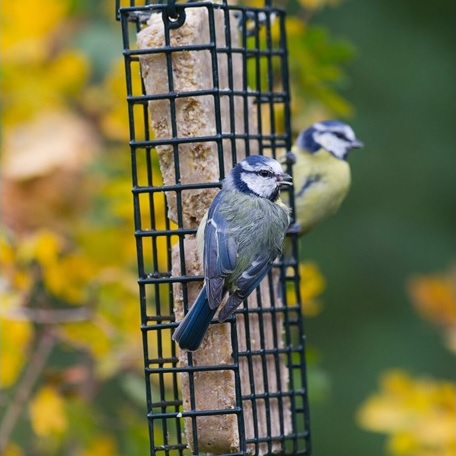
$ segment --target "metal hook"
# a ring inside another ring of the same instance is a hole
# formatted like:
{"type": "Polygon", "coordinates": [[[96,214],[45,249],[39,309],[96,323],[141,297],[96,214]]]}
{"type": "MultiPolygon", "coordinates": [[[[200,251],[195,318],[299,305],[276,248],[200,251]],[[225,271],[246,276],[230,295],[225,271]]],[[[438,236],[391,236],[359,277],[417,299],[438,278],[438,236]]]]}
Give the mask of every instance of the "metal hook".
{"type": "Polygon", "coordinates": [[[176,6],[175,0],[168,0],[168,7],[164,10],[162,14],[165,25],[172,29],[176,29],[180,27],[185,23],[186,17],[185,8],[181,6],[176,6]]]}

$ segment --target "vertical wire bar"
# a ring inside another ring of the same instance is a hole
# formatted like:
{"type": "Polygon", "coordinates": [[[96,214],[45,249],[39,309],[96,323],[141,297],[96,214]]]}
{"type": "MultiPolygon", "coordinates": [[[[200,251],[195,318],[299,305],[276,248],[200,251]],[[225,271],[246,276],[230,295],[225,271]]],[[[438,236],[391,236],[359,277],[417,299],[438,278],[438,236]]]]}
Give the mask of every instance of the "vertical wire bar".
{"type": "Polygon", "coordinates": [[[236,406],[238,410],[237,414],[239,445],[240,450],[245,453],[246,451],[246,440],[245,431],[244,412],[242,398],[242,393],[240,377],[239,362],[239,355],[238,350],[239,342],[236,324],[236,319],[232,317],[231,328],[231,336],[233,351],[232,355],[233,359],[233,370],[235,381],[235,386],[236,406]]]}
{"type": "MultiPolygon", "coordinates": [[[[256,291],[259,309],[259,315],[260,349],[260,356],[262,368],[264,392],[263,398],[265,411],[266,421],[266,425],[267,435],[271,436],[272,432],[270,408],[269,386],[268,371],[266,349],[266,341],[264,329],[263,316],[266,312],[266,309],[263,308],[261,293],[258,287],[256,291]]],[[[269,452],[273,451],[272,450],[272,443],[269,438],[267,442],[269,452]]]]}
{"type": "MultiPolygon", "coordinates": [[[[264,320],[262,317],[266,309],[264,309],[260,290],[257,287],[257,297],[260,310],[259,319],[260,323],[259,327],[261,352],[260,356],[262,368],[264,393],[262,401],[263,401],[266,421],[266,428],[267,436],[271,436],[272,432],[271,415],[271,405],[269,396],[268,357],[265,352],[266,344],[264,329],[264,320]]],[[[263,90],[261,64],[261,48],[260,31],[264,28],[260,26],[259,14],[257,10],[254,17],[255,61],[256,72],[257,96],[257,107],[258,123],[260,142],[260,149],[264,154],[263,145],[263,121],[262,112],[263,90]]],[[[268,438],[267,443],[268,453],[272,452],[272,441],[268,438]]],[[[269,271],[268,278],[269,283],[273,279],[269,271]]],[[[270,313],[271,323],[274,327],[275,322],[270,313]]]]}
{"type": "MultiPolygon", "coordinates": [[[[155,198],[156,192],[148,192],[149,208],[149,215],[151,224],[150,229],[154,232],[157,228],[155,198]]],[[[147,176],[147,182],[149,189],[154,187],[152,158],[151,155],[151,148],[147,145],[144,151],[146,156],[147,176]]],[[[159,261],[158,242],[158,236],[154,235],[150,238],[152,243],[152,271],[160,271],[159,261]]],[[[166,383],[163,373],[159,373],[158,377],[160,401],[163,404],[161,408],[162,413],[166,413],[166,383]]],[[[154,332],[157,344],[157,350],[158,366],[163,368],[164,364],[159,362],[163,357],[163,347],[162,330],[156,329],[154,332]]],[[[150,142],[148,103],[143,103],[144,139],[146,142],[150,142]]],[[[156,283],[154,287],[155,295],[155,313],[158,318],[162,315],[161,296],[161,286],[156,283]]],[[[168,436],[168,428],[166,420],[162,420],[162,426],[165,445],[169,445],[168,436]]],[[[144,83],[141,77],[141,83],[142,93],[146,93],[144,83]]],[[[138,23],[136,32],[140,32],[140,28],[138,23]]],[[[148,357],[148,365],[150,365],[150,361],[148,357]]]]}
{"type": "MultiPolygon", "coordinates": [[[[299,343],[301,347],[300,352],[300,360],[301,384],[304,392],[303,401],[303,407],[304,411],[303,416],[305,432],[306,450],[309,455],[312,450],[312,446],[310,430],[310,418],[308,396],[307,373],[305,359],[305,334],[304,319],[302,312],[298,312],[298,322],[297,331],[299,335],[299,343]]],[[[288,65],[283,65],[284,71],[283,76],[284,92],[287,98],[285,119],[287,132],[291,132],[290,111],[290,91],[289,82],[288,65]]],[[[288,48],[286,36],[285,14],[280,16],[281,42],[281,48],[283,52],[283,59],[287,62],[288,54],[288,48]]],[[[302,300],[300,292],[300,283],[299,264],[295,264],[295,288],[297,292],[297,301],[300,309],[302,300]]],[[[288,192],[289,199],[292,210],[292,214],[296,214],[295,207],[295,196],[294,192],[288,192]]],[[[296,233],[292,234],[293,252],[297,253],[299,249],[298,238],[296,233]]],[[[289,135],[287,137],[287,150],[291,149],[291,139],[289,135]]],[[[292,222],[294,222],[294,216],[292,222]]]]}
{"type": "MultiPolygon", "coordinates": [[[[301,384],[304,391],[303,403],[304,413],[304,422],[306,433],[306,441],[309,452],[311,452],[311,448],[310,431],[309,433],[310,426],[309,407],[307,397],[308,397],[307,378],[305,359],[305,341],[304,324],[302,312],[298,312],[297,315],[301,349],[299,352],[300,358],[300,362],[301,384]]],[[[301,297],[299,284],[300,282],[299,266],[297,264],[295,271],[295,283],[298,303],[301,303],[301,297]]],[[[294,240],[296,249],[298,246],[296,234],[294,240]]]]}
{"type": "MultiPolygon", "coordinates": [[[[197,419],[195,415],[191,415],[192,425],[193,450],[194,455],[199,455],[199,448],[197,428],[197,419]]],[[[190,400],[190,407],[192,411],[196,409],[196,404],[194,390],[195,392],[194,385],[194,375],[193,371],[189,371],[188,374],[189,378],[190,400]]],[[[188,351],[187,357],[188,363],[187,361],[188,366],[193,366],[193,362],[192,353],[188,351]]]]}
{"type": "Polygon", "coordinates": [[[213,97],[214,103],[215,124],[216,128],[217,145],[219,168],[219,176],[224,176],[224,162],[222,142],[221,135],[222,137],[222,123],[221,118],[220,93],[219,75],[218,62],[217,43],[214,15],[214,8],[208,8],[208,21],[209,29],[210,51],[212,66],[212,78],[213,88],[215,89],[213,97]]]}
{"type": "MultiPolygon", "coordinates": [[[[214,11],[211,7],[209,10],[209,29],[211,45],[212,45],[211,51],[213,86],[218,90],[214,96],[215,112],[216,134],[220,138],[222,133],[220,101],[220,93],[219,74],[218,63],[216,31],[214,25],[214,11]]],[[[237,331],[235,325],[235,318],[231,326],[231,331],[235,336],[235,340],[232,344],[233,350],[233,358],[235,367],[234,371],[236,398],[236,405],[241,412],[237,415],[239,442],[240,448],[245,448],[244,415],[241,388],[240,373],[239,368],[238,343],[237,331]]],[[[221,139],[217,141],[219,161],[219,171],[220,175],[224,175],[224,164],[222,143],[221,139]]]]}
{"type": "Polygon", "coordinates": [[[250,333],[249,315],[246,310],[243,314],[244,323],[246,338],[246,352],[245,356],[248,367],[250,387],[250,392],[248,400],[251,402],[252,411],[253,427],[254,427],[255,453],[257,453],[259,445],[258,444],[259,431],[258,428],[258,416],[257,407],[255,379],[255,374],[253,368],[253,359],[250,336],[249,338],[248,336],[250,333]]]}
{"type": "MultiPolygon", "coordinates": [[[[272,275],[272,271],[268,272],[269,289],[270,299],[273,304],[272,308],[273,314],[271,319],[272,319],[273,324],[272,324],[274,347],[277,347],[274,351],[274,360],[276,377],[277,387],[277,392],[282,392],[282,385],[280,371],[280,356],[277,349],[280,345],[279,337],[277,331],[277,312],[274,289],[274,284],[272,275]]],[[[283,396],[277,399],[279,411],[279,417],[280,435],[285,435],[284,424],[283,420],[284,416],[283,403],[283,396]]],[[[279,269],[283,270],[283,262],[279,269]]],[[[282,295],[284,291],[282,288],[282,295]]],[[[283,313],[282,311],[279,313],[283,313]]]]}
{"type": "MultiPolygon", "coordinates": [[[[175,94],[174,85],[173,65],[172,58],[172,54],[173,50],[165,52],[166,60],[169,94],[175,94]]],[[[171,132],[173,139],[178,137],[177,130],[176,100],[172,96],[168,98],[170,103],[171,132]]],[[[173,142],[174,167],[175,175],[175,182],[180,183],[180,168],[178,144],[179,143],[173,142]]],[[[163,17],[165,36],[165,46],[169,49],[171,46],[170,32],[172,30],[169,19],[165,17],[166,9],[163,12],[163,17]]],[[[181,192],[178,188],[176,192],[177,205],[178,227],[183,229],[181,192]]],[[[179,241],[179,245],[182,254],[184,252],[182,239],[180,237],[179,241]]],[[[181,271],[181,275],[185,275],[185,267],[183,267],[181,271]]]]}
{"type": "Polygon", "coordinates": [[[273,157],[277,156],[276,155],[275,137],[276,133],[275,105],[274,96],[274,75],[272,62],[273,48],[271,34],[271,13],[268,11],[266,14],[266,48],[267,52],[266,55],[266,59],[268,79],[269,102],[270,120],[271,124],[270,125],[271,129],[270,134],[271,145],[271,149],[273,157]]]}
{"type": "MultiPolygon", "coordinates": [[[[284,130],[287,151],[291,149],[291,139],[290,135],[291,131],[291,115],[290,111],[291,99],[289,82],[288,63],[288,48],[286,35],[285,14],[278,14],[278,17],[280,29],[280,47],[282,59],[282,79],[284,102],[284,112],[285,132],[284,130]]],[[[293,190],[288,193],[290,208],[291,206],[292,223],[294,222],[295,212],[295,196],[293,190]]],[[[292,173],[291,165],[288,165],[288,172],[292,173]]]]}
{"type": "MultiPolygon", "coordinates": [[[[172,57],[172,52],[166,52],[166,60],[169,94],[174,94],[174,79],[172,57]]],[[[177,125],[177,120],[175,98],[169,98],[171,120],[172,138],[178,138],[177,125]]],[[[184,239],[182,235],[178,235],[178,240],[180,255],[180,272],[182,276],[186,276],[185,267],[185,256],[184,239]]],[[[180,182],[180,166],[178,144],[173,142],[175,180],[176,184],[180,182]]],[[[176,197],[177,215],[178,219],[177,222],[178,228],[183,228],[182,207],[182,194],[180,190],[176,190],[176,197]]],[[[171,30],[169,19],[165,17],[165,10],[163,10],[163,17],[165,41],[165,46],[171,47],[171,40],[170,36],[171,30]]],[[[194,449],[198,453],[198,442],[196,417],[192,417],[192,422],[194,449]]],[[[189,373],[189,385],[191,397],[194,397],[194,378],[193,373],[189,373]]],[[[184,304],[188,303],[187,287],[186,283],[182,283],[182,288],[184,304]]],[[[171,269],[172,260],[171,258],[172,244],[168,235],[169,261],[170,271],[171,269]]],[[[189,356],[188,365],[193,366],[191,354],[189,356]]],[[[170,295],[173,295],[172,285],[170,285],[170,295]]],[[[194,411],[195,405],[194,403],[190,405],[194,411]]]]}
{"type": "MultiPolygon", "coordinates": [[[[145,330],[146,304],[145,289],[144,285],[140,284],[139,289],[142,340],[143,344],[143,352],[144,362],[149,359],[148,348],[147,334],[145,330]]],[[[125,67],[127,97],[131,96],[132,92],[131,59],[124,51],[124,61],[125,67]]],[[[128,13],[121,15],[121,25],[123,44],[124,50],[130,49],[129,42],[129,32],[128,13]]],[[[142,245],[142,241],[140,237],[136,236],[136,243],[138,271],[139,276],[144,276],[144,261],[142,245]]],[[[138,195],[134,193],[133,198],[134,221],[135,231],[139,230],[141,226],[140,208],[138,199],[138,195]]],[[[132,181],[133,189],[137,185],[136,160],[135,147],[131,144],[132,181]]],[[[128,106],[129,129],[130,133],[130,142],[134,141],[134,118],[132,104],[129,101],[128,106]]],[[[146,398],[146,404],[147,410],[151,410],[151,406],[152,402],[149,376],[145,374],[146,398]]],[[[149,437],[149,448],[150,454],[153,454],[154,442],[153,423],[148,419],[149,437]]]]}
{"type": "Polygon", "coordinates": [[[262,82],[261,77],[262,73],[261,68],[261,56],[260,51],[261,47],[259,34],[261,29],[259,22],[258,11],[255,14],[255,32],[254,36],[255,44],[255,50],[253,54],[255,67],[256,83],[257,99],[256,97],[257,111],[258,123],[259,143],[261,154],[264,154],[263,145],[264,142],[263,137],[263,127],[262,104],[263,103],[262,96],[262,82]]]}
{"type": "MultiPolygon", "coordinates": [[[[174,80],[172,58],[173,49],[166,53],[166,57],[168,84],[170,94],[174,94],[174,80]]],[[[170,109],[172,133],[172,138],[178,138],[177,125],[176,105],[175,98],[170,98],[170,109]]],[[[175,180],[176,184],[180,182],[180,165],[178,143],[173,142],[175,180]]],[[[186,276],[184,239],[182,235],[179,235],[178,239],[180,255],[180,270],[182,276],[186,276]]],[[[182,194],[180,189],[176,191],[177,220],[178,228],[183,228],[182,207],[182,194]]],[[[193,454],[199,454],[198,444],[197,419],[193,414],[191,417],[192,423],[193,445],[193,454]]],[[[190,395],[190,405],[192,411],[196,409],[194,381],[194,373],[188,371],[190,395]]],[[[169,18],[165,18],[166,9],[163,12],[163,19],[165,31],[165,46],[171,47],[170,31],[172,30],[169,18]]],[[[182,287],[184,303],[184,311],[188,312],[188,304],[187,285],[183,282],[182,287]]],[[[193,366],[193,361],[192,354],[189,352],[187,356],[188,362],[188,366],[193,366]]]]}
{"type": "MultiPolygon", "coordinates": [[[[152,264],[151,266],[153,271],[159,271],[159,255],[157,243],[158,239],[157,235],[153,233],[150,240],[151,244],[152,264]]],[[[147,192],[149,203],[149,215],[151,224],[150,229],[154,232],[157,228],[156,214],[154,197],[156,196],[154,192],[147,192]]],[[[158,386],[162,413],[166,412],[166,389],[164,375],[163,373],[158,373],[158,386]]],[[[158,363],[159,368],[164,366],[160,361],[163,357],[163,348],[162,331],[157,327],[153,332],[153,336],[156,342],[158,363]]],[[[153,171],[151,157],[151,150],[147,146],[145,150],[147,167],[147,180],[149,188],[153,188],[153,171]]],[[[157,317],[162,316],[161,301],[161,292],[160,285],[156,284],[154,287],[155,295],[155,313],[157,317]]],[[[143,107],[144,131],[144,139],[146,142],[150,140],[148,121],[148,104],[144,102],[143,107]]],[[[166,419],[161,419],[162,432],[165,445],[168,445],[168,427],[166,419]]],[[[142,93],[145,93],[144,82],[141,80],[142,93]]],[[[136,32],[140,30],[139,23],[136,32]]],[[[151,362],[148,356],[148,365],[151,362]]],[[[152,420],[153,424],[156,421],[152,420]]],[[[151,384],[150,389],[152,390],[151,384]]]]}
{"type": "Polygon", "coordinates": [[[249,125],[249,119],[248,96],[248,85],[247,76],[248,72],[247,59],[247,32],[246,28],[247,20],[246,10],[244,8],[242,11],[242,48],[243,64],[242,89],[243,97],[244,131],[244,136],[246,156],[250,156],[249,125]]]}
{"type": "MultiPolygon", "coordinates": [[[[291,347],[293,346],[291,338],[291,334],[290,319],[287,298],[285,292],[283,297],[284,301],[284,304],[286,308],[285,319],[285,332],[286,346],[291,347]]],[[[290,375],[289,376],[290,391],[295,391],[294,369],[293,366],[293,351],[287,351],[287,364],[290,375]]],[[[293,393],[290,397],[292,427],[295,431],[298,429],[297,424],[296,401],[295,395],[293,393]]],[[[293,450],[292,454],[297,453],[298,449],[297,443],[297,439],[293,439],[293,450]]],[[[297,284],[295,281],[295,286],[299,286],[299,281],[297,284]]],[[[283,273],[281,280],[284,280],[284,275],[283,273]]]]}
{"type": "MultiPolygon", "coordinates": [[[[167,71],[169,95],[174,93],[174,79],[172,57],[171,51],[165,53],[167,71]]],[[[170,109],[170,115],[172,138],[178,137],[176,115],[176,106],[174,97],[169,99],[170,109]]],[[[166,9],[162,12],[165,40],[165,46],[171,47],[171,31],[169,19],[165,17],[166,9]]],[[[178,144],[173,143],[175,182],[180,182],[180,169],[178,144]]],[[[178,216],[177,224],[179,228],[183,228],[182,211],[182,192],[177,189],[176,194],[177,218],[178,216]]],[[[185,253],[183,236],[179,235],[178,239],[180,255],[180,272],[183,277],[185,274],[185,253]]],[[[171,271],[172,267],[172,246],[171,237],[167,236],[166,241],[168,252],[168,270],[171,271]]],[[[169,285],[170,315],[171,315],[173,296],[172,284],[169,285]]],[[[182,284],[184,303],[188,303],[187,294],[187,284],[182,284]]],[[[177,379],[176,374],[173,374],[174,378],[174,385],[176,391],[177,389],[177,379]]],[[[180,420],[178,419],[179,442],[181,433],[180,420]]],[[[166,229],[170,228],[169,220],[166,216],[166,229]]],[[[178,406],[175,406],[175,411],[178,412],[178,406]]],[[[192,388],[193,375],[190,382],[192,388]]],[[[169,443],[167,437],[165,442],[169,443]]],[[[192,424],[195,426],[195,422],[192,424]]]]}
{"type": "MultiPolygon", "coordinates": [[[[228,75],[228,85],[229,93],[228,97],[229,105],[229,116],[230,128],[229,126],[230,136],[231,152],[232,160],[231,165],[234,166],[237,155],[235,133],[236,133],[235,124],[235,112],[234,94],[233,65],[233,54],[231,32],[230,10],[228,8],[224,8],[225,26],[225,39],[227,63],[228,75]]],[[[225,179],[225,163],[223,163],[221,176],[220,174],[221,179],[225,179]]],[[[220,155],[224,158],[224,153],[220,155]]]]}
{"type": "MultiPolygon", "coordinates": [[[[272,156],[276,158],[276,128],[275,109],[273,97],[274,95],[274,74],[272,62],[273,50],[273,45],[271,33],[271,12],[266,13],[266,50],[268,51],[267,56],[268,80],[268,88],[270,95],[269,103],[270,105],[270,113],[271,129],[270,133],[271,137],[271,148],[272,156]]],[[[274,356],[276,374],[277,388],[278,392],[282,391],[279,356],[276,349],[274,356]]],[[[285,434],[284,428],[283,397],[277,398],[279,411],[279,423],[281,436],[285,434]]],[[[269,272],[270,300],[274,303],[275,299],[273,287],[272,272],[269,272]]],[[[279,347],[279,343],[277,335],[277,329],[276,324],[273,324],[274,347],[279,347]]],[[[282,261],[279,268],[279,272],[283,278],[284,265],[282,261]]],[[[277,319],[277,314],[271,319],[275,322],[277,319]]],[[[284,289],[282,286],[282,295],[286,294],[284,289]]],[[[283,284],[282,280],[280,283],[283,284]]]]}

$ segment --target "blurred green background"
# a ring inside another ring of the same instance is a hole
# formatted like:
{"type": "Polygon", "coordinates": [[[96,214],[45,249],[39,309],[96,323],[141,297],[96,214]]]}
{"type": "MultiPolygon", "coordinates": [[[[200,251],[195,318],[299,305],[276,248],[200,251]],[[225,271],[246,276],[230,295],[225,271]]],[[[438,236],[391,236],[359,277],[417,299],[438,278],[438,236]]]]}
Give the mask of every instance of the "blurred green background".
{"type": "MultiPolygon", "coordinates": [[[[451,456],[454,452],[454,357],[443,337],[454,324],[454,106],[453,1],[419,2],[408,0],[297,0],[281,3],[290,13],[288,21],[294,134],[314,121],[337,116],[351,124],[366,148],[351,154],[353,186],[339,213],[302,240],[301,254],[313,272],[318,265],[327,285],[324,294],[310,279],[308,295],[319,302],[307,320],[312,435],[314,456],[451,456]],[[391,403],[384,394],[361,420],[358,412],[367,399],[377,396],[379,379],[392,369],[400,369],[399,392],[391,403]],[[433,445],[420,446],[417,424],[434,424],[433,445]],[[380,410],[390,417],[408,418],[402,427],[396,421],[390,430],[380,410]],[[430,378],[424,386],[413,378],[430,378]]],[[[133,235],[130,165],[126,149],[129,137],[120,27],[114,19],[114,0],[93,1],[59,0],[26,0],[1,3],[2,180],[1,277],[0,343],[2,363],[0,374],[0,452],[8,456],[85,456],[144,455],[148,444],[136,276],[136,254],[133,235]]],[[[244,3],[262,7],[263,1],[253,0],[244,3]]]]}

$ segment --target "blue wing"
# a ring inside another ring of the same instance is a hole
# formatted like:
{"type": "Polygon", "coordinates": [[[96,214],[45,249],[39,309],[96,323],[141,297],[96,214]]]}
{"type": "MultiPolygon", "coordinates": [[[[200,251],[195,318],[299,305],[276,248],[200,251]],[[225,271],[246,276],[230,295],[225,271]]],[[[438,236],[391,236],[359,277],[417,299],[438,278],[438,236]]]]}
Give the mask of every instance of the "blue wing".
{"type": "Polygon", "coordinates": [[[193,305],[174,333],[173,338],[181,348],[192,351],[197,349],[201,343],[210,324],[227,290],[224,288],[225,278],[234,270],[237,258],[237,249],[235,241],[229,234],[227,221],[221,216],[218,208],[223,197],[223,190],[214,199],[209,210],[204,233],[204,256],[205,284],[193,305]]]}
{"type": "Polygon", "coordinates": [[[172,337],[179,345],[181,349],[193,351],[199,347],[212,320],[216,312],[216,309],[211,309],[208,304],[206,291],[206,287],[203,287],[193,305],[185,317],[180,323],[172,337]]]}
{"type": "Polygon", "coordinates": [[[237,249],[235,241],[229,234],[227,221],[219,214],[218,208],[223,195],[221,191],[213,201],[209,211],[204,234],[204,265],[208,300],[210,309],[214,309],[218,308],[226,291],[224,288],[225,279],[235,268],[237,257],[237,249]]]}
{"type": "Polygon", "coordinates": [[[255,289],[260,283],[272,266],[272,261],[276,258],[272,258],[270,254],[262,253],[254,260],[248,268],[244,271],[236,282],[236,290],[231,294],[218,316],[218,320],[222,322],[229,318],[236,309],[255,289]]]}

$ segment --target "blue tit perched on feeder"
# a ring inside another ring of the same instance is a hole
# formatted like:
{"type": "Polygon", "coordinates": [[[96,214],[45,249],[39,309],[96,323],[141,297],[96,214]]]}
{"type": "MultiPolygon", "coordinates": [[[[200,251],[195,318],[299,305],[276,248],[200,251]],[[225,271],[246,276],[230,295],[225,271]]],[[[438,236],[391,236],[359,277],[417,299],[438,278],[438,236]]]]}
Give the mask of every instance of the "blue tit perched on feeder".
{"type": "Polygon", "coordinates": [[[299,134],[295,144],[285,158],[287,162],[293,164],[293,177],[295,192],[296,220],[299,226],[299,234],[305,234],[322,221],[337,211],[349,191],[351,180],[350,168],[347,160],[350,150],[363,147],[363,143],[357,139],[351,127],[339,121],[333,120],[328,120],[316,123],[299,134]]]}
{"type": "Polygon", "coordinates": [[[253,292],[270,269],[274,260],[280,255],[286,231],[290,222],[289,209],[280,199],[280,188],[285,185],[292,185],[291,176],[283,172],[280,163],[273,159],[263,156],[254,155],[248,157],[236,165],[224,181],[221,190],[214,199],[206,215],[201,222],[197,236],[198,244],[203,244],[204,273],[205,277],[204,285],[195,302],[174,333],[173,338],[181,348],[193,351],[199,347],[210,324],[227,293],[229,295],[218,316],[220,322],[227,320],[241,303],[253,292]]]}

